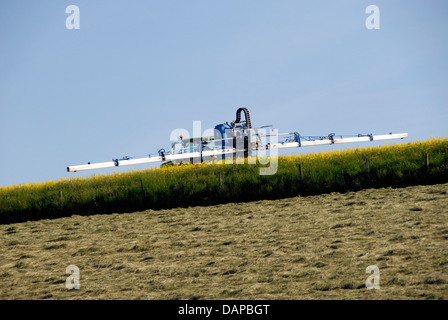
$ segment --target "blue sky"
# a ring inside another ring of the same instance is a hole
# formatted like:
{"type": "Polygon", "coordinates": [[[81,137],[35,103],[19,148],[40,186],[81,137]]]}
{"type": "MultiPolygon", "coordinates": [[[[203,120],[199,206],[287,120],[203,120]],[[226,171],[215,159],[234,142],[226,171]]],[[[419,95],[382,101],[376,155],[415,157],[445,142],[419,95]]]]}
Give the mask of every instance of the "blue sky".
{"type": "MultiPolygon", "coordinates": [[[[173,129],[184,128],[191,132],[193,120],[200,120],[204,129],[235,118],[236,109],[243,106],[250,109],[253,126],[272,124],[282,132],[298,131],[303,135],[409,132],[411,141],[448,136],[448,45],[448,3],[444,1],[360,1],[237,0],[95,1],[6,0],[0,3],[0,186],[111,172],[112,169],[67,174],[67,165],[106,161],[124,156],[145,155],[170,146],[169,136],[173,129]],[[380,30],[366,29],[366,7],[373,4],[380,8],[380,30]],[[80,30],[67,29],[65,8],[73,4],[80,8],[80,30]]],[[[298,153],[327,150],[331,147],[294,150],[298,153]]],[[[368,146],[373,144],[364,143],[347,147],[368,146]]],[[[139,169],[145,166],[134,166],[125,170],[139,169]]]]}

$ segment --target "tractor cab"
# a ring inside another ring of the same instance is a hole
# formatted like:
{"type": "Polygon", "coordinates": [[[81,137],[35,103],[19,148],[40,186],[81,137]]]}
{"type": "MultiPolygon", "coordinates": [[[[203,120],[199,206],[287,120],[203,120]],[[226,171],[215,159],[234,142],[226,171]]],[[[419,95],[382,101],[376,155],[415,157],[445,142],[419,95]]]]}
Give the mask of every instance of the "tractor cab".
{"type": "Polygon", "coordinates": [[[183,153],[194,152],[200,152],[202,146],[202,150],[213,150],[214,148],[214,136],[202,136],[204,137],[199,137],[186,139],[182,139],[181,141],[182,147],[184,151],[183,153]]]}

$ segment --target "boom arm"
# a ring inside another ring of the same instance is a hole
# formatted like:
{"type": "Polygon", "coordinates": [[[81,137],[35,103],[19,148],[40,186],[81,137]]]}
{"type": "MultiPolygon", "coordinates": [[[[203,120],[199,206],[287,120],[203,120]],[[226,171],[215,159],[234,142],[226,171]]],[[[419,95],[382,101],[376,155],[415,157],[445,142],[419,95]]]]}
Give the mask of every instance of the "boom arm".
{"type": "MultiPolygon", "coordinates": [[[[174,153],[165,154],[165,152],[160,150],[158,156],[135,158],[126,157],[108,162],[71,166],[67,167],[67,172],[72,172],[104,168],[160,162],[167,161],[186,160],[194,158],[199,158],[224,155],[229,154],[234,154],[238,151],[243,151],[233,148],[227,148],[215,150],[203,150],[194,152],[173,154],[174,153]]],[[[281,142],[264,146],[260,146],[254,150],[279,149],[288,148],[337,144],[374,141],[394,139],[402,139],[408,137],[408,133],[391,134],[381,135],[361,135],[344,138],[335,138],[334,134],[324,137],[302,136],[296,133],[290,133],[288,137],[281,142]]]]}

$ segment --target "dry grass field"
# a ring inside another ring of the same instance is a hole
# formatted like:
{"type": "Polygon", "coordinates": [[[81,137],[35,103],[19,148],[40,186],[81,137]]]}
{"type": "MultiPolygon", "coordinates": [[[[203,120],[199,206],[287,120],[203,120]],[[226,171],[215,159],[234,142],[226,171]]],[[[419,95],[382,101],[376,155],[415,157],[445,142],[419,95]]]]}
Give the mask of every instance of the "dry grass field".
{"type": "Polygon", "coordinates": [[[353,299],[448,299],[448,184],[396,189],[388,188],[346,193],[336,193],[314,196],[231,204],[118,214],[79,216],[4,225],[0,225],[0,299],[353,299]],[[77,265],[80,271],[80,290],[66,289],[66,268],[70,265],[77,265]],[[367,290],[365,283],[368,276],[365,269],[371,265],[378,266],[380,273],[380,289],[367,290]]]}

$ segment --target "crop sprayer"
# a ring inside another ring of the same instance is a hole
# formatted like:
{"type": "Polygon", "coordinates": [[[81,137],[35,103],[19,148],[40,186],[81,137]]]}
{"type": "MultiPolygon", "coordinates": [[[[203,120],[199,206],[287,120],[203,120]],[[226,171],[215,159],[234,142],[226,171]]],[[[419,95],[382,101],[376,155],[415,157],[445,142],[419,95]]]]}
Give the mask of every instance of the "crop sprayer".
{"type": "Polygon", "coordinates": [[[165,165],[170,164],[193,163],[216,161],[231,159],[233,164],[233,159],[252,156],[253,152],[261,151],[266,152],[277,149],[327,145],[347,143],[364,142],[408,138],[408,133],[389,134],[377,135],[369,134],[347,135],[336,135],[332,133],[325,136],[304,136],[296,132],[286,133],[280,133],[270,125],[254,128],[252,126],[249,112],[247,108],[239,108],[236,112],[236,119],[230,123],[226,122],[215,126],[214,135],[189,138],[185,138],[181,135],[178,141],[172,143],[171,150],[167,152],[162,148],[155,154],[149,154],[143,157],[131,157],[127,156],[107,162],[85,164],[67,167],[68,172],[132,165],[161,162],[165,165]],[[241,116],[244,112],[245,121],[241,116]],[[268,138],[270,142],[266,144],[268,138]]]}

